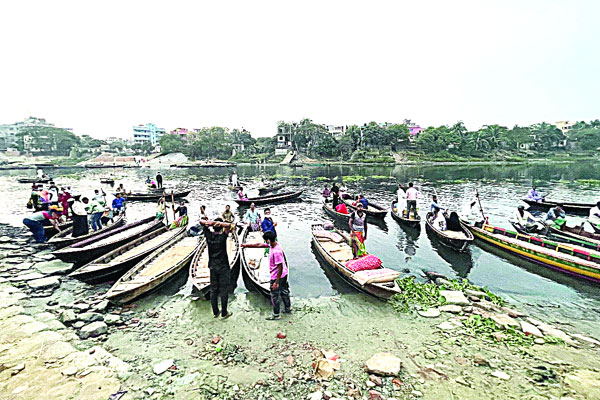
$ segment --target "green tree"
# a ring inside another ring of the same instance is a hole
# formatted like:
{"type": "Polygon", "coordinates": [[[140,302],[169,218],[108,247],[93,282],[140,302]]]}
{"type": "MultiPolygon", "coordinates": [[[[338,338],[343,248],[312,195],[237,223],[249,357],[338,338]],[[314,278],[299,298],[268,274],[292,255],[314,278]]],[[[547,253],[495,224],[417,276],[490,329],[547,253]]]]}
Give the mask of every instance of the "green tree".
{"type": "Polygon", "coordinates": [[[186,146],[184,141],[179,135],[173,134],[168,134],[161,137],[160,142],[161,150],[162,154],[172,153],[177,152],[184,152],[186,146]]]}

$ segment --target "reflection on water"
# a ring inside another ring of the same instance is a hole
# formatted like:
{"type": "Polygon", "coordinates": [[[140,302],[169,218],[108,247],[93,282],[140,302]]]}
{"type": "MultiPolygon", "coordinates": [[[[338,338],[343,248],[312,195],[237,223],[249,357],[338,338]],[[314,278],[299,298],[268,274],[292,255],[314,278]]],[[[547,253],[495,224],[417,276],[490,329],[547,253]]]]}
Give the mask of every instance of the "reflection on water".
{"type": "MultiPolygon", "coordinates": [[[[600,188],[577,180],[597,179],[600,174],[600,165],[592,162],[578,162],[573,164],[412,166],[376,167],[325,166],[296,168],[240,165],[236,168],[248,196],[257,196],[261,178],[285,181],[288,186],[283,191],[304,190],[302,201],[271,205],[272,216],[278,223],[277,232],[291,267],[290,284],[293,296],[307,298],[355,292],[327,266],[319,262],[311,248],[311,224],[331,220],[322,209],[321,191],[326,183],[341,182],[341,177],[353,177],[345,185],[350,193],[364,193],[369,200],[379,204],[389,204],[395,196],[398,182],[414,182],[420,193],[418,207],[423,217],[435,188],[442,205],[461,212],[474,198],[475,189],[479,190],[484,211],[493,224],[505,227],[519,202],[533,182],[552,199],[591,202],[600,199],[600,188]]],[[[472,245],[467,253],[460,254],[431,241],[426,234],[400,226],[388,214],[385,220],[377,221],[372,217],[366,244],[368,251],[379,256],[387,267],[402,271],[406,269],[418,277],[424,269],[453,277],[466,277],[474,283],[485,286],[516,303],[547,312],[551,319],[570,319],[590,330],[600,319],[600,290],[595,286],[480,245],[472,245]]],[[[228,189],[228,176],[233,168],[162,169],[165,185],[174,188],[189,188],[192,192],[186,199],[192,225],[198,219],[200,204],[206,205],[209,218],[220,215],[228,203],[237,217],[241,218],[243,212],[233,200],[235,194],[228,189]]],[[[113,170],[48,169],[60,186],[69,186],[86,195],[93,193],[93,189],[102,188],[110,194],[112,186],[100,184],[100,177],[114,174],[116,186],[121,183],[131,191],[145,191],[145,176],[155,176],[157,171],[147,168],[137,170],[117,168],[113,170]]],[[[4,192],[0,199],[0,221],[18,225],[29,212],[25,207],[31,186],[16,183],[17,177],[33,177],[36,171],[0,171],[0,182],[4,192]]],[[[127,210],[127,219],[132,221],[155,211],[155,203],[131,203],[127,210]]],[[[264,306],[266,300],[260,296],[249,295],[248,300],[264,306]]],[[[240,275],[236,294],[246,292],[240,275]]],[[[337,228],[347,229],[347,221],[335,221],[337,228]]],[[[570,218],[569,225],[577,224],[582,218],[570,218]]],[[[160,292],[174,293],[170,286],[160,292]]],[[[181,284],[175,280],[174,288],[181,284]]]]}

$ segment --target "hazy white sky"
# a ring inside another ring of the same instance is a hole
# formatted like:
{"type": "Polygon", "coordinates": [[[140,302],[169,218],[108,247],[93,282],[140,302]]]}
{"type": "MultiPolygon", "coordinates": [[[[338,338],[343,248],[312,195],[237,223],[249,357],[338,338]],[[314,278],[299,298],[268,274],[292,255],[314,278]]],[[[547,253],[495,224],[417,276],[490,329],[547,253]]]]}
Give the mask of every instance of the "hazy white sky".
{"type": "Polygon", "coordinates": [[[257,136],[275,135],[277,120],[298,120],[307,116],[320,123],[400,122],[405,117],[426,126],[464,121],[473,130],[486,123],[519,124],[600,118],[600,54],[598,50],[600,1],[479,1],[158,1],[7,1],[0,3],[0,123],[11,123],[31,115],[98,137],[116,136],[131,137],[133,124],[152,122],[164,128],[213,126],[244,127],[257,136]]]}

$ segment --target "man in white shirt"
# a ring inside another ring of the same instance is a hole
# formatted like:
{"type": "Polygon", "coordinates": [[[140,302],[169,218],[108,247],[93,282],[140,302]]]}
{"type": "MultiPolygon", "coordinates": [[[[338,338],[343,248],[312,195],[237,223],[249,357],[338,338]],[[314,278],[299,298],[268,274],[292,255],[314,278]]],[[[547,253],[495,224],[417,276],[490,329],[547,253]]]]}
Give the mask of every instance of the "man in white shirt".
{"type": "Polygon", "coordinates": [[[398,184],[397,197],[397,213],[401,215],[404,215],[404,210],[406,210],[407,205],[406,194],[405,190],[402,184],[398,184]]]}
{"type": "Polygon", "coordinates": [[[539,228],[536,222],[540,219],[535,218],[532,214],[525,210],[524,205],[519,205],[513,216],[513,218],[511,221],[514,225],[528,232],[536,232],[539,228]]]}
{"type": "Polygon", "coordinates": [[[444,217],[443,213],[439,211],[441,210],[439,208],[435,207],[434,210],[433,220],[433,224],[434,228],[441,230],[439,231],[445,231],[447,228],[445,215],[444,217]]]}
{"type": "Polygon", "coordinates": [[[600,201],[596,202],[596,206],[591,208],[588,220],[590,223],[598,228],[600,228],[600,201]]]}
{"type": "Polygon", "coordinates": [[[239,186],[238,183],[238,177],[236,172],[234,171],[231,177],[231,185],[235,187],[235,186],[239,186]]]}
{"type": "Polygon", "coordinates": [[[412,208],[413,210],[414,216],[416,219],[417,215],[417,204],[418,192],[416,188],[415,189],[412,182],[410,182],[408,186],[410,186],[409,187],[406,192],[407,204],[407,216],[410,216],[410,212],[412,208]]]}

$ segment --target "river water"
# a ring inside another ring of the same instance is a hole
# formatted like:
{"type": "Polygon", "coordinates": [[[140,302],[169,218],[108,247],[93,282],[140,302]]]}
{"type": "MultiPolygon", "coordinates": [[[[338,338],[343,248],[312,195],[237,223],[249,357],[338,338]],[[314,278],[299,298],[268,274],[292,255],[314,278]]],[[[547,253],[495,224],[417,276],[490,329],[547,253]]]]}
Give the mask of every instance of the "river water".
{"type": "MultiPolygon", "coordinates": [[[[600,200],[600,182],[594,180],[600,176],[600,165],[592,162],[523,165],[427,166],[367,167],[329,166],[294,168],[278,166],[238,166],[237,171],[251,198],[255,194],[261,178],[273,178],[287,182],[290,190],[305,190],[301,201],[271,206],[273,217],[278,223],[277,232],[291,267],[290,282],[293,297],[312,298],[355,295],[355,291],[318,262],[311,245],[311,224],[329,220],[322,209],[321,190],[335,179],[339,182],[344,177],[349,192],[365,194],[370,201],[387,206],[395,196],[397,182],[414,182],[422,195],[418,205],[423,217],[435,189],[442,204],[465,214],[477,188],[482,200],[482,205],[492,224],[509,228],[508,219],[533,182],[552,199],[588,202],[600,200]]],[[[486,287],[520,307],[549,322],[558,321],[571,324],[580,331],[593,335],[600,319],[600,291],[598,286],[510,256],[487,246],[474,245],[465,253],[457,253],[442,246],[429,238],[423,226],[420,232],[403,230],[388,214],[383,223],[370,226],[366,249],[382,258],[387,267],[419,276],[426,270],[440,273],[452,278],[463,277],[478,285],[486,287]]],[[[221,168],[174,169],[165,167],[161,170],[167,187],[188,188],[193,191],[186,199],[192,223],[198,218],[200,204],[206,205],[209,218],[221,212],[228,203],[239,217],[244,210],[238,210],[227,184],[232,169],[221,168]]],[[[61,186],[69,186],[86,195],[91,195],[95,188],[104,188],[109,194],[111,186],[99,184],[99,177],[111,174],[128,189],[143,191],[145,176],[155,176],[157,169],[138,169],[92,170],[71,169],[47,170],[61,186]]],[[[16,183],[16,177],[33,176],[33,171],[0,171],[0,183],[4,189],[0,202],[0,222],[19,225],[28,212],[26,208],[30,185],[16,183]]],[[[155,212],[153,203],[133,203],[128,206],[128,219],[133,220],[155,212]]],[[[240,295],[247,292],[240,277],[236,291],[240,295]]],[[[571,217],[568,224],[578,223],[582,218],[571,217]]],[[[152,295],[144,301],[152,302],[152,295]]],[[[270,306],[265,302],[265,311],[270,306]]]]}

